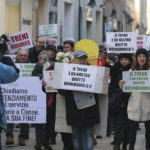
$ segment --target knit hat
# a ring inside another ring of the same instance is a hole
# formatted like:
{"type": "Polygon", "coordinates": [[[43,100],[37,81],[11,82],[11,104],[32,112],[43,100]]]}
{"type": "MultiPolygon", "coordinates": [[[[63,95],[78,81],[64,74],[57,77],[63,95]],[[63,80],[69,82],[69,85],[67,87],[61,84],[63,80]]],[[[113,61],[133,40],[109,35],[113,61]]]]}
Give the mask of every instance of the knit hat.
{"type": "Polygon", "coordinates": [[[148,53],[146,49],[142,48],[141,48],[137,50],[136,53],[136,60],[138,56],[138,55],[143,54],[145,55],[148,60],[148,53]]]}
{"type": "Polygon", "coordinates": [[[119,61],[121,58],[125,58],[129,59],[130,62],[132,62],[132,58],[131,54],[125,53],[121,53],[119,56],[119,61]]]}

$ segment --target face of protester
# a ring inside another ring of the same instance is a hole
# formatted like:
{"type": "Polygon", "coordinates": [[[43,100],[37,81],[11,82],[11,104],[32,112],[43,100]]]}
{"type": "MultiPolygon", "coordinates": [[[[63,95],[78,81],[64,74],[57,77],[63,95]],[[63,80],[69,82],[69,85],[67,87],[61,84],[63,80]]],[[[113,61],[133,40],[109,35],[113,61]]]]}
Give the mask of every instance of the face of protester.
{"type": "Polygon", "coordinates": [[[121,65],[124,67],[128,66],[131,62],[130,61],[128,58],[121,58],[120,61],[121,65]]]}
{"type": "Polygon", "coordinates": [[[68,52],[73,51],[70,44],[65,44],[64,47],[64,52],[68,52]]]}
{"type": "Polygon", "coordinates": [[[45,62],[45,59],[48,59],[48,56],[44,55],[42,55],[41,57],[40,55],[39,64],[41,64],[43,66],[45,62]]]}
{"type": "Polygon", "coordinates": [[[50,50],[48,50],[48,51],[50,55],[50,60],[53,61],[55,60],[56,54],[54,51],[50,50]]]}
{"type": "Polygon", "coordinates": [[[147,58],[144,54],[139,54],[137,58],[137,61],[141,69],[145,64],[146,64],[147,58]]]}
{"type": "Polygon", "coordinates": [[[19,52],[18,53],[18,54],[16,58],[20,63],[26,63],[28,59],[28,56],[26,51],[21,51],[19,52]]]}
{"type": "Polygon", "coordinates": [[[39,37],[36,43],[36,47],[38,52],[41,52],[43,49],[44,51],[45,39],[40,37],[39,37]]]}
{"type": "Polygon", "coordinates": [[[85,56],[80,57],[78,58],[79,62],[79,64],[83,65],[87,65],[87,57],[85,56]]]}

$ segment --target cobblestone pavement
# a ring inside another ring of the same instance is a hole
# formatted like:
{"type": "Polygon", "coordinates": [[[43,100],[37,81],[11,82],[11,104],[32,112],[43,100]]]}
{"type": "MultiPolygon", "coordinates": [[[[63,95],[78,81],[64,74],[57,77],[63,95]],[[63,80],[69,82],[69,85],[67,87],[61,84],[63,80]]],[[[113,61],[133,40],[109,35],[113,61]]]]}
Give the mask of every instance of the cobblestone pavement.
{"type": "MultiPolygon", "coordinates": [[[[6,136],[5,137],[5,132],[2,133],[2,144],[3,150],[34,150],[35,140],[35,131],[33,127],[31,128],[30,129],[30,135],[29,140],[26,141],[26,146],[18,146],[18,139],[17,137],[19,133],[19,129],[15,128],[14,130],[14,134],[15,144],[12,146],[7,146],[6,148],[5,144],[6,136]]],[[[94,150],[113,150],[113,146],[109,144],[112,142],[113,138],[113,136],[106,138],[104,138],[97,140],[98,144],[94,147],[94,150]]],[[[135,150],[145,150],[145,138],[144,134],[145,130],[144,131],[144,126],[145,125],[141,124],[140,125],[141,130],[139,131],[138,132],[136,143],[136,145],[135,150]]],[[[52,145],[53,149],[54,150],[61,150],[63,149],[63,145],[62,143],[60,134],[58,134],[56,140],[57,144],[53,146],[52,145]]]]}

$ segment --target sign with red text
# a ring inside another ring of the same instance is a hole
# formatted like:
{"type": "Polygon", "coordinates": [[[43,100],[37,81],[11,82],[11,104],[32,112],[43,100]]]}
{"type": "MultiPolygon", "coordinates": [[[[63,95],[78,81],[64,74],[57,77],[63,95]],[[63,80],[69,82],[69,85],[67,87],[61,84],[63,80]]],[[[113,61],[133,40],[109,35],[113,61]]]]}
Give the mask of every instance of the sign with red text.
{"type": "Polygon", "coordinates": [[[135,32],[107,32],[106,35],[106,42],[108,46],[107,51],[109,53],[135,53],[137,49],[137,43],[136,38],[137,36],[135,32]]]}
{"type": "Polygon", "coordinates": [[[40,77],[19,77],[19,79],[15,82],[9,84],[5,84],[1,85],[1,89],[3,94],[4,105],[6,110],[6,113],[7,123],[32,123],[41,124],[46,123],[46,94],[42,91],[42,87],[41,80],[38,78],[40,77]]]}
{"type": "Polygon", "coordinates": [[[145,35],[141,35],[137,36],[137,49],[142,48],[148,49],[147,48],[147,36],[145,35]]]}
{"type": "Polygon", "coordinates": [[[25,50],[30,48],[33,47],[33,46],[30,35],[29,31],[20,31],[22,32],[18,32],[14,34],[10,35],[9,36],[9,41],[10,39],[9,44],[10,52],[13,52],[11,51],[15,52],[19,49],[23,49],[25,50]]]}

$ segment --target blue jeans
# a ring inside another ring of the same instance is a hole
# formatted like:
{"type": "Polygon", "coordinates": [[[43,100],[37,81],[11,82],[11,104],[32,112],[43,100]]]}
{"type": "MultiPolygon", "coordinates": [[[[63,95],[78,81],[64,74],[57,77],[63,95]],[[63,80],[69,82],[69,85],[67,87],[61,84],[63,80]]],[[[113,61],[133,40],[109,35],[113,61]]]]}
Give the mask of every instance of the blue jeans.
{"type": "Polygon", "coordinates": [[[83,127],[83,128],[75,126],[72,126],[73,134],[73,140],[74,150],[93,150],[93,127],[83,127]]]}

